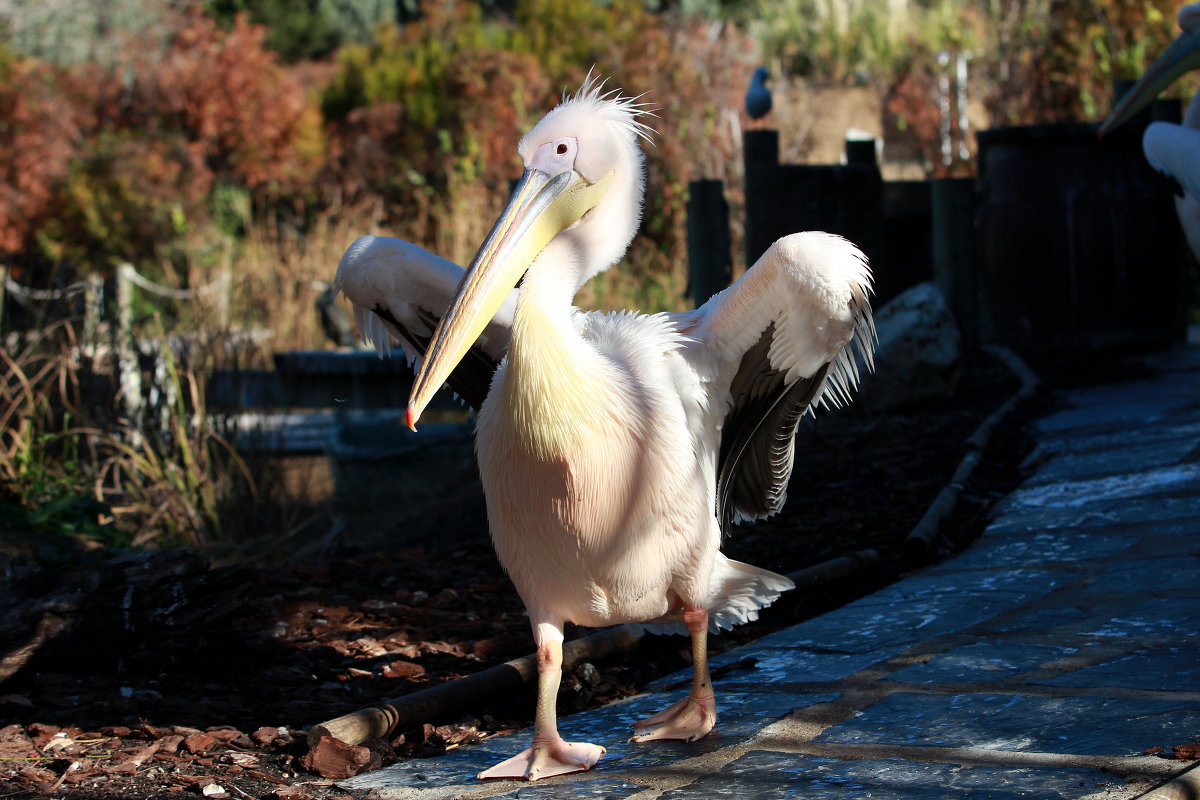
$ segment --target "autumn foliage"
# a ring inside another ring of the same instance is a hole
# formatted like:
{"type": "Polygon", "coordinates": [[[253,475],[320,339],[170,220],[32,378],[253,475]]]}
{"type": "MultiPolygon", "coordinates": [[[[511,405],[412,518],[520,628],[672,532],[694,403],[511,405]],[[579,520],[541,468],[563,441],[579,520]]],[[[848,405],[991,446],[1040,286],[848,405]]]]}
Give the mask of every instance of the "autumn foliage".
{"type": "Polygon", "coordinates": [[[514,146],[522,133],[595,65],[615,86],[644,92],[664,128],[649,151],[651,186],[647,233],[634,249],[656,269],[680,273],[684,255],[683,212],[689,178],[726,176],[736,188],[734,136],[718,117],[720,107],[737,106],[753,48],[737,28],[713,37],[703,24],[647,12],[639,0],[618,0],[604,7],[587,0],[518,0],[512,18],[485,19],[478,4],[453,0],[425,3],[419,23],[382,25],[368,44],[348,44],[322,69],[286,66],[264,46],[265,30],[240,17],[226,30],[193,6],[179,13],[165,45],[130,36],[114,66],[57,66],[22,57],[6,60],[0,85],[0,149],[16,155],[0,164],[0,251],[30,284],[63,283],[127,260],[145,270],[201,277],[216,248],[231,253],[249,221],[268,221],[304,234],[324,209],[372,207],[378,227],[464,261],[478,245],[511,180],[520,174],[514,146]]]}
{"type": "Polygon", "coordinates": [[[512,19],[502,25],[484,20],[478,5],[448,0],[429,4],[421,24],[380,28],[373,43],[342,48],[338,72],[323,94],[323,107],[330,122],[332,154],[327,183],[340,186],[344,199],[378,198],[401,213],[385,215],[383,222],[393,234],[419,241],[452,258],[464,261],[479,244],[511,181],[521,173],[515,147],[522,134],[569,89],[579,86],[592,64],[611,80],[610,86],[638,93],[658,112],[652,126],[661,129],[647,152],[650,182],[645,230],[634,251],[661,263],[641,267],[661,270],[684,261],[684,210],[686,181],[700,177],[727,177],[736,191],[735,145],[719,118],[720,108],[737,108],[751,64],[747,37],[733,29],[718,37],[707,36],[702,24],[647,13],[640,0],[618,0],[606,7],[587,0],[519,0],[512,19]]]}
{"type": "Polygon", "coordinates": [[[29,61],[9,60],[0,66],[0,126],[0,185],[0,252],[8,256],[16,256],[27,252],[38,229],[52,210],[67,179],[71,164],[89,132],[95,128],[95,118],[70,99],[76,91],[76,78],[69,73],[57,73],[45,65],[29,61]]]}
{"type": "MultiPolygon", "coordinates": [[[[593,67],[658,110],[653,144],[647,148],[649,182],[644,227],[631,252],[632,269],[602,277],[597,286],[632,280],[626,299],[655,309],[679,304],[685,261],[684,210],[688,180],[721,177],[736,213],[740,197],[739,110],[746,79],[761,56],[746,26],[672,12],[652,13],[641,0],[515,0],[508,15],[467,0],[424,0],[416,21],[380,25],[369,40],[346,44],[320,62],[286,64],[266,46],[268,31],[242,17],[226,17],[224,28],[195,4],[178,4],[166,39],[116,31],[120,53],[112,64],[55,65],[0,51],[0,255],[26,284],[67,283],[127,260],[148,273],[202,280],[218,261],[238,264],[265,235],[285,246],[275,257],[283,271],[314,248],[324,260],[292,282],[330,277],[345,241],[315,242],[312,234],[346,225],[408,238],[458,261],[469,259],[520,169],[514,150],[520,135],[593,67]]],[[[1175,30],[1171,0],[1018,0],[1002,4],[952,0],[917,14],[924,27],[899,44],[884,34],[881,19],[850,27],[839,47],[814,44],[803,60],[813,75],[859,80],[864,62],[884,65],[873,77],[885,99],[885,129],[901,131],[932,164],[938,140],[936,52],[943,48],[973,49],[971,93],[985,103],[995,124],[1094,118],[1107,107],[1110,80],[1139,72],[1175,30]]],[[[299,290],[268,282],[270,297],[303,295],[299,290]]],[[[805,7],[799,2],[777,6],[780,16],[805,7]]],[[[812,25],[801,13],[792,26],[812,25]]]]}
{"type": "Polygon", "coordinates": [[[195,10],[184,13],[163,52],[131,39],[115,67],[103,71],[92,65],[58,67],[28,59],[11,59],[5,66],[0,88],[0,150],[11,155],[0,162],[0,251],[37,283],[38,273],[61,267],[69,274],[110,268],[115,262],[127,260],[147,265],[186,258],[181,245],[186,235],[213,222],[211,202],[216,185],[236,186],[258,199],[278,198],[301,190],[313,177],[324,153],[320,116],[300,84],[262,47],[263,30],[239,20],[227,33],[195,10]]]}

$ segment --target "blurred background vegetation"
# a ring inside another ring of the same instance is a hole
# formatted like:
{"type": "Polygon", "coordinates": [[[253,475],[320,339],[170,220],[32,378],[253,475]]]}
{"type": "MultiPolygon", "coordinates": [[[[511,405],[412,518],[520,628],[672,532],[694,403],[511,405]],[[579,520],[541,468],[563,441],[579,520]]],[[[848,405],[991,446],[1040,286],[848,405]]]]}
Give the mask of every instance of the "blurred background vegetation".
{"type": "MultiPolygon", "coordinates": [[[[737,224],[741,188],[742,94],[755,65],[770,67],[786,156],[802,161],[815,153],[805,138],[832,90],[876,97],[880,127],[904,142],[911,171],[937,175],[939,53],[969,54],[972,112],[987,125],[1097,119],[1109,108],[1112,79],[1136,76],[1175,35],[1176,0],[378,0],[43,0],[0,5],[0,263],[19,284],[48,292],[98,275],[109,287],[121,262],[170,287],[199,286],[231,274],[233,291],[220,319],[225,327],[262,330],[258,360],[273,351],[328,346],[314,305],[346,245],[365,232],[407,238],[462,264],[471,257],[520,169],[514,146],[520,135],[592,68],[657,107],[644,226],[624,266],[595,280],[578,299],[583,306],[679,308],[687,303],[684,210],[689,179],[723,178],[737,224]]],[[[100,414],[79,400],[79,360],[68,349],[79,304],[24,310],[9,301],[0,331],[6,339],[0,436],[0,506],[28,523],[76,531],[85,519],[97,538],[149,541],[173,518],[161,542],[197,544],[221,537],[220,502],[246,502],[267,483],[215,431],[195,422],[204,399],[164,405],[179,430],[167,443],[177,457],[144,464],[116,433],[122,423],[116,410],[100,414]],[[141,508],[121,533],[95,504],[141,508]],[[182,478],[165,474],[178,464],[205,474],[182,478]],[[154,492],[176,485],[176,504],[154,492]]],[[[216,324],[202,309],[141,301],[136,325],[165,334],[216,324]]],[[[175,397],[195,396],[202,382],[188,371],[213,368],[212,361],[169,369],[175,397]]]]}
{"type": "MultiPolygon", "coordinates": [[[[676,306],[683,259],[683,207],[688,180],[715,176],[737,191],[741,96],[752,68],[769,64],[782,102],[803,87],[862,87],[890,100],[883,112],[930,153],[935,149],[937,55],[943,51],[971,53],[971,93],[992,125],[1094,119],[1106,112],[1113,78],[1136,76],[1175,34],[1175,0],[499,0],[457,0],[48,0],[11,5],[0,23],[0,256],[20,282],[37,287],[64,285],[127,260],[152,278],[199,284],[223,264],[235,263],[241,303],[234,316],[248,325],[307,279],[329,279],[341,249],[358,233],[386,230],[462,262],[478,243],[509,179],[519,173],[514,143],[525,129],[594,65],[614,83],[657,104],[659,135],[649,153],[651,182],[646,229],[631,257],[631,285],[614,300],[676,306]]],[[[320,344],[319,329],[278,331],[280,348],[320,344]]]]}

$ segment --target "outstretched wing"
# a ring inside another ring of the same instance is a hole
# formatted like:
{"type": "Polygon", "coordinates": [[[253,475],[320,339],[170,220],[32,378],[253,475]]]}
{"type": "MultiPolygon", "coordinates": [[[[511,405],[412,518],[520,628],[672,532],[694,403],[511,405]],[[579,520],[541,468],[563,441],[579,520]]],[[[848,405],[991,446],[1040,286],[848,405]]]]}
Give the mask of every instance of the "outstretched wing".
{"type": "Polygon", "coordinates": [[[709,386],[710,409],[724,409],[717,468],[717,511],[724,531],[736,521],[766,517],[782,508],[793,463],[795,433],[799,419],[815,405],[847,403],[859,377],[855,351],[870,368],[875,337],[870,305],[871,277],[865,256],[853,245],[836,235],[804,232],[779,239],[734,285],[717,295],[695,313],[698,317],[687,334],[697,340],[700,350],[715,361],[715,371],[709,386]]]}
{"type": "MultiPolygon", "coordinates": [[[[464,273],[461,267],[406,241],[387,237],[365,236],[355,241],[341,258],[333,285],[334,291],[344,293],[353,306],[356,323],[363,340],[374,344],[381,355],[387,352],[393,340],[398,342],[410,361],[423,357],[437,322],[446,310],[464,273]]],[[[447,380],[451,389],[473,408],[479,408],[487,394],[492,376],[506,349],[510,333],[516,293],[515,289],[447,380]]]]}

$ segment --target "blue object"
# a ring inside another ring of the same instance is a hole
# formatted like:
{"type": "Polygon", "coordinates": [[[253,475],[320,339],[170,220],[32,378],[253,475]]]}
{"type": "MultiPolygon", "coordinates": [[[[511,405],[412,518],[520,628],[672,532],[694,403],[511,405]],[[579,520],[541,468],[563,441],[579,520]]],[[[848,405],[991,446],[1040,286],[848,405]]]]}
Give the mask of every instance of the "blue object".
{"type": "Polygon", "coordinates": [[[745,96],[745,105],[748,115],[754,120],[760,119],[768,114],[772,107],[772,100],[771,93],[764,83],[769,79],[769,74],[765,67],[760,66],[754,72],[748,89],[745,96]]]}

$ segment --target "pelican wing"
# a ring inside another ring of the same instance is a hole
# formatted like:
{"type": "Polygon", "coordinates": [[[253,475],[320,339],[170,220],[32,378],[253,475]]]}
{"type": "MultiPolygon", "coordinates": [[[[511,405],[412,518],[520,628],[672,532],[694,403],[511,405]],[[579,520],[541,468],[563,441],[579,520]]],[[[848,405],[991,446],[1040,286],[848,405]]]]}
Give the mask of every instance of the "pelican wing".
{"type": "Polygon", "coordinates": [[[810,408],[828,373],[829,365],[823,365],[814,375],[788,384],[783,371],[771,367],[767,355],[776,330],[772,324],[752,349],[746,353],[730,386],[729,394],[733,404],[724,424],[718,460],[718,509],[723,530],[727,529],[737,520],[769,517],[781,508],[786,496],[786,488],[792,469],[795,433],[799,421],[810,408]]]}
{"type": "Polygon", "coordinates": [[[692,335],[715,361],[710,394],[713,404],[725,401],[717,468],[717,510],[724,530],[738,520],[767,517],[782,508],[793,464],[795,430],[801,417],[816,405],[846,403],[858,381],[857,353],[869,368],[875,335],[869,302],[870,274],[863,253],[841,237],[821,233],[804,233],[781,238],[733,285],[700,308],[692,335]]]}
{"type": "MultiPolygon", "coordinates": [[[[423,357],[438,321],[445,312],[464,274],[461,267],[406,241],[386,237],[364,236],[353,243],[341,259],[333,286],[335,291],[344,293],[351,302],[360,336],[382,355],[387,353],[393,341],[398,342],[410,361],[423,357]]],[[[515,290],[491,320],[475,344],[447,379],[449,387],[472,407],[478,409],[487,395],[492,376],[507,347],[515,304],[515,290]]]]}

